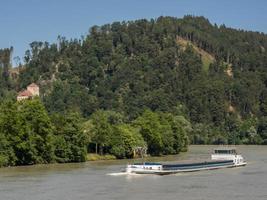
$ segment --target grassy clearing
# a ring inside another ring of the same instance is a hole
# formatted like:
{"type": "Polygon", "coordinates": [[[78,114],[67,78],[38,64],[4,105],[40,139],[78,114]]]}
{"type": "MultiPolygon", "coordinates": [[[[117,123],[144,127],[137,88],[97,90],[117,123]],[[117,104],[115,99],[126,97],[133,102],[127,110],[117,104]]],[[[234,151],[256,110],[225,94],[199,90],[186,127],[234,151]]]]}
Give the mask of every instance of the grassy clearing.
{"type": "Polygon", "coordinates": [[[203,69],[206,71],[208,71],[210,64],[214,62],[215,60],[214,56],[213,56],[207,52],[202,49],[198,47],[190,41],[178,36],[177,35],[177,39],[176,40],[179,45],[181,45],[184,50],[187,46],[188,45],[192,46],[195,52],[199,54],[201,57],[203,65],[203,69]]]}

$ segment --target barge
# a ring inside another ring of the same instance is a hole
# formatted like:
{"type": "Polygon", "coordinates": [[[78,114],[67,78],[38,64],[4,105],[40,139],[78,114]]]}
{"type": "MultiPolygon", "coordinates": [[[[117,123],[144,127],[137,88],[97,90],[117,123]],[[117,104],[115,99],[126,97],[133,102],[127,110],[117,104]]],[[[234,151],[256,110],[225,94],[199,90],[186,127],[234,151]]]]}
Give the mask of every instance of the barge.
{"type": "Polygon", "coordinates": [[[159,163],[155,163],[147,162],[131,164],[127,165],[126,170],[127,174],[150,174],[163,175],[174,174],[184,172],[192,172],[196,171],[209,170],[225,168],[229,168],[245,166],[247,164],[242,155],[236,153],[236,149],[232,148],[221,148],[219,149],[215,149],[213,154],[211,156],[211,160],[207,161],[199,162],[187,163],[165,164],[159,163]]]}

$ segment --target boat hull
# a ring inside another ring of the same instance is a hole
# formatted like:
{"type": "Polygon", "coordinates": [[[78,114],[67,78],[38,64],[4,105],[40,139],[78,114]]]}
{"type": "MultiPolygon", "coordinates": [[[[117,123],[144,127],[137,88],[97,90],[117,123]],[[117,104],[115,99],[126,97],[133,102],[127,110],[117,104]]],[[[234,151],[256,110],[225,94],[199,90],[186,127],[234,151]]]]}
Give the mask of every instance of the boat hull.
{"type": "Polygon", "coordinates": [[[182,163],[173,164],[149,163],[143,162],[145,163],[136,163],[132,165],[127,165],[126,170],[127,173],[132,174],[130,173],[139,174],[149,174],[164,175],[180,173],[187,172],[191,172],[207,170],[212,170],[224,168],[229,168],[245,166],[247,164],[242,155],[236,153],[236,150],[233,148],[219,148],[214,150],[215,153],[211,155],[211,160],[203,162],[186,163],[180,164],[182,163]]]}
{"type": "Polygon", "coordinates": [[[218,169],[227,168],[241,167],[246,165],[247,163],[245,162],[237,164],[235,164],[232,162],[222,162],[214,163],[216,162],[209,164],[208,164],[203,163],[202,165],[188,164],[182,165],[184,164],[174,165],[162,165],[162,169],[152,169],[136,168],[130,169],[132,170],[127,172],[129,173],[140,174],[148,174],[163,175],[167,175],[181,173],[192,172],[208,170],[214,170],[218,169]]]}

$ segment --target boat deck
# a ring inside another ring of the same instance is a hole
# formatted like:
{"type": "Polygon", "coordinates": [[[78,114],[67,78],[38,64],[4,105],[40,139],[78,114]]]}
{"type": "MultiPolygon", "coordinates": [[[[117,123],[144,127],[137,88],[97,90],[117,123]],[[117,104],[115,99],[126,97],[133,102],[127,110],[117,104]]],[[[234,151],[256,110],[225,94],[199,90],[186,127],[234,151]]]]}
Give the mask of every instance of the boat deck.
{"type": "Polygon", "coordinates": [[[185,169],[204,168],[209,167],[218,166],[222,166],[233,165],[233,161],[231,160],[227,160],[223,161],[209,161],[193,163],[174,164],[163,164],[162,166],[163,170],[168,170],[185,169]]]}

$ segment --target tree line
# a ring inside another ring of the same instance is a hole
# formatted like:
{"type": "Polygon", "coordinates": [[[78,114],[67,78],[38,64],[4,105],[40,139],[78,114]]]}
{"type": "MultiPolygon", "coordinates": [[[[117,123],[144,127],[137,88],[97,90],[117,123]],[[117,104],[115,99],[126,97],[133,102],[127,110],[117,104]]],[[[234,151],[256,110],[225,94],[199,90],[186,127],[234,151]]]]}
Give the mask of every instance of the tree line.
{"type": "Polygon", "coordinates": [[[82,118],[80,114],[70,112],[64,115],[56,113],[49,115],[41,101],[37,99],[19,102],[6,102],[1,104],[0,109],[0,166],[29,165],[36,164],[76,162],[84,162],[88,152],[102,154],[110,154],[120,158],[134,158],[136,148],[147,148],[150,155],[157,155],[176,154],[182,151],[186,151],[188,143],[188,131],[190,131],[190,124],[185,118],[167,113],[158,113],[147,110],[139,117],[135,120],[131,122],[126,122],[123,115],[114,111],[97,110],[89,119],[82,118]]]}

